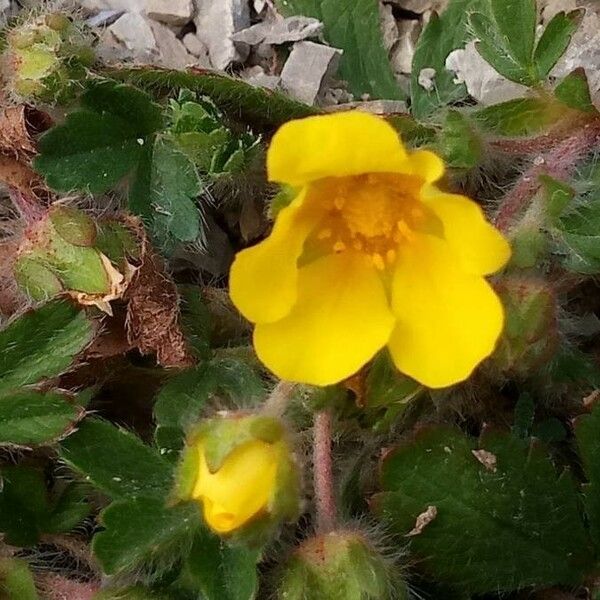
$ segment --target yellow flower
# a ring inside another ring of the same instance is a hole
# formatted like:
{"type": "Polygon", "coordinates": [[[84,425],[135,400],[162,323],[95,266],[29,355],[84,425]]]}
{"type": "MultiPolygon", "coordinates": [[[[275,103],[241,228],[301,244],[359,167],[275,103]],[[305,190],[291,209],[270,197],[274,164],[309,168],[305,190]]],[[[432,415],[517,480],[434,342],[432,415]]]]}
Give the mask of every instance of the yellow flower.
{"type": "Polygon", "coordinates": [[[220,468],[212,474],[208,468],[203,445],[199,444],[197,448],[199,456],[197,479],[192,492],[192,498],[203,503],[204,520],[218,534],[227,534],[239,528],[268,508],[276,488],[278,466],[284,442],[272,444],[259,440],[250,440],[235,448],[227,457],[220,468]]]}
{"type": "Polygon", "coordinates": [[[271,235],[261,243],[238,254],[230,272],[230,292],[234,303],[244,316],[255,324],[254,343],[258,356],[279,378],[317,385],[333,384],[355,373],[386,345],[398,369],[429,387],[444,387],[466,379],[480,362],[492,353],[504,324],[503,307],[484,277],[502,268],[510,257],[509,244],[485,218],[478,205],[465,197],[440,191],[434,184],[443,175],[444,165],[436,155],[424,150],[407,153],[394,129],[381,118],[355,111],[288,122],[275,135],[269,150],[267,164],[269,180],[297,187],[297,196],[278,216],[271,235]]]}

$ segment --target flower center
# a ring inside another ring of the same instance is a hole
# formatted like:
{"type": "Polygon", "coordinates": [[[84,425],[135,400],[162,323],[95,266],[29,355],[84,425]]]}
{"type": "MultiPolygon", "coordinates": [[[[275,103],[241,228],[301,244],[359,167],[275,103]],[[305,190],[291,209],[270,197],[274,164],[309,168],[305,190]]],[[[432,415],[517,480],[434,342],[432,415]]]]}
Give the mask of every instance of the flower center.
{"type": "Polygon", "coordinates": [[[418,177],[399,174],[376,173],[342,178],[327,178],[314,183],[308,201],[325,208],[323,217],[319,220],[319,225],[309,240],[308,245],[317,254],[334,252],[357,251],[368,255],[376,268],[383,270],[396,261],[398,245],[415,240],[415,232],[424,228],[435,218],[421,201],[419,194],[422,182],[418,177]]]}

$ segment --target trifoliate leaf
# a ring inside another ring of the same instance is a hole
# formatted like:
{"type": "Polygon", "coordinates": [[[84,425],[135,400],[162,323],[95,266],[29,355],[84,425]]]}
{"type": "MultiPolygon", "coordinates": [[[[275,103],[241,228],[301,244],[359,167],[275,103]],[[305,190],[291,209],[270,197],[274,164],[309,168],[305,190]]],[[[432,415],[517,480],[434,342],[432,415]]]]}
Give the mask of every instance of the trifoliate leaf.
{"type": "Polygon", "coordinates": [[[67,193],[75,189],[95,193],[102,193],[112,188],[126,175],[136,168],[143,156],[145,146],[151,142],[152,135],[162,127],[162,111],[145,93],[130,86],[116,84],[112,82],[105,82],[92,86],[81,98],[82,109],[69,114],[64,124],[56,126],[43,135],[40,141],[40,153],[35,162],[35,169],[45,177],[50,188],[67,193]]]}
{"type": "Polygon", "coordinates": [[[453,50],[464,47],[473,37],[468,28],[468,15],[474,11],[483,9],[486,0],[451,0],[442,14],[438,16],[434,13],[421,34],[416,47],[412,65],[411,94],[411,113],[418,119],[426,119],[439,108],[466,98],[467,92],[465,85],[454,83],[455,75],[445,68],[446,59],[453,50]],[[428,90],[418,83],[422,69],[433,69],[435,72],[432,89],[428,90]]]}
{"type": "Polygon", "coordinates": [[[0,444],[31,445],[38,445],[54,441],[69,431],[84,414],[83,409],[74,404],[73,399],[59,392],[40,392],[28,389],[11,391],[0,396],[0,444]]]}
{"type": "Polygon", "coordinates": [[[86,480],[114,499],[142,496],[166,497],[172,484],[172,468],[169,462],[162,458],[157,451],[146,445],[134,435],[107,422],[97,419],[86,419],[79,427],[77,431],[61,443],[60,456],[70,466],[84,476],[86,480]]]}
{"type": "Polygon", "coordinates": [[[285,15],[300,15],[313,17],[322,21],[324,25],[324,37],[330,45],[343,50],[339,73],[342,78],[347,81],[351,92],[358,98],[366,94],[373,99],[383,98],[388,99],[404,99],[405,95],[396,81],[381,37],[379,6],[375,0],[325,0],[318,2],[311,0],[277,0],[276,5],[285,15]]]}
{"type": "Polygon", "coordinates": [[[140,496],[114,502],[101,513],[100,519],[105,529],[94,537],[92,545],[93,550],[104,572],[109,575],[131,571],[145,562],[152,563],[158,571],[162,563],[166,566],[171,566],[188,551],[194,533],[200,522],[198,508],[189,504],[166,508],[164,499],[140,496]]]}
{"type": "Polygon", "coordinates": [[[536,0],[490,0],[491,12],[499,34],[503,39],[515,60],[525,67],[531,64],[535,41],[535,31],[537,23],[537,9],[536,0]]]}
{"type": "Polygon", "coordinates": [[[152,147],[148,147],[139,165],[135,181],[131,188],[129,200],[130,208],[144,219],[159,246],[170,248],[175,240],[182,242],[190,242],[196,240],[200,232],[200,213],[195,201],[202,189],[202,183],[193,164],[168,138],[159,136],[152,147]]]}
{"type": "Polygon", "coordinates": [[[36,383],[45,378],[55,377],[65,371],[71,363],[74,356],[83,350],[91,341],[94,329],[92,323],[86,319],[85,313],[66,300],[60,299],[50,302],[34,310],[29,311],[11,322],[0,334],[0,392],[36,383]]]}
{"type": "Polygon", "coordinates": [[[374,507],[399,534],[408,535],[415,561],[437,580],[454,585],[472,593],[502,593],[533,585],[578,584],[590,565],[591,557],[590,545],[580,513],[578,494],[568,472],[558,476],[544,449],[535,443],[528,447],[514,436],[491,432],[483,436],[479,443],[450,428],[440,427],[422,431],[384,458],[381,479],[384,492],[375,498],[374,507]],[[423,519],[426,512],[431,519],[423,519]]]}

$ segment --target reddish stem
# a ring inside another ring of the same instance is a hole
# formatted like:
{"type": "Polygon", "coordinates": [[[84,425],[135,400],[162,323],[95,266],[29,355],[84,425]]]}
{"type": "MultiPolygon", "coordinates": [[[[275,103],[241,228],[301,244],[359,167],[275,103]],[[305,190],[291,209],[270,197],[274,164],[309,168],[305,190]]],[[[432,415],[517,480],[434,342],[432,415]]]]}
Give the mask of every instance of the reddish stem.
{"type": "Polygon", "coordinates": [[[502,231],[507,232],[512,225],[516,216],[524,209],[539,190],[541,185],[539,179],[540,175],[545,174],[557,179],[564,179],[571,174],[579,160],[585,156],[600,141],[600,125],[597,121],[587,125],[557,145],[553,150],[539,156],[534,165],[523,174],[512,189],[505,197],[495,218],[495,225],[502,231]]]}
{"type": "Polygon", "coordinates": [[[332,413],[328,410],[324,410],[315,414],[314,422],[313,461],[314,488],[317,516],[317,530],[321,533],[326,533],[335,529],[337,517],[333,479],[332,450],[332,413]]]}

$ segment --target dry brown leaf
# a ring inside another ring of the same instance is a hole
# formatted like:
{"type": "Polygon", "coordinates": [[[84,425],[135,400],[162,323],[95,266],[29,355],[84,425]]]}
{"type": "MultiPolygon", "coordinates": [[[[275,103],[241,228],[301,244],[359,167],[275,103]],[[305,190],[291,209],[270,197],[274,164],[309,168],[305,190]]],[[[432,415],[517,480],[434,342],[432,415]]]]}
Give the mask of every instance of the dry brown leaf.
{"type": "Polygon", "coordinates": [[[20,192],[25,198],[36,198],[47,203],[50,197],[50,192],[43,181],[32,169],[28,164],[21,162],[16,158],[7,154],[0,154],[0,181],[20,192]]]}
{"type": "Polygon", "coordinates": [[[194,361],[179,323],[179,296],[174,282],[166,272],[162,259],[152,249],[138,219],[128,218],[128,224],[136,232],[141,243],[141,263],[133,277],[124,298],[128,301],[126,324],[128,340],[144,354],[156,354],[157,362],[164,367],[190,367],[194,361]]]}
{"type": "Polygon", "coordinates": [[[416,522],[414,528],[404,537],[412,537],[421,534],[426,526],[432,522],[437,516],[437,506],[428,506],[426,510],[417,517],[416,522]]]}
{"type": "Polygon", "coordinates": [[[23,162],[27,162],[35,155],[37,150],[34,136],[48,129],[52,124],[52,120],[45,112],[23,105],[3,107],[0,111],[0,152],[7,155],[12,156],[23,162]]]}

